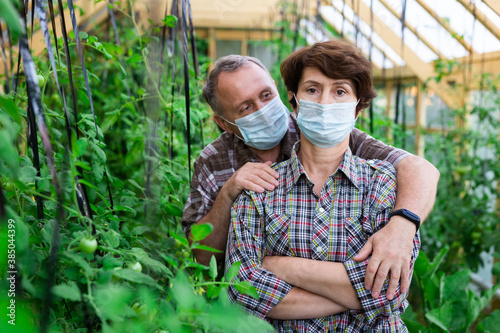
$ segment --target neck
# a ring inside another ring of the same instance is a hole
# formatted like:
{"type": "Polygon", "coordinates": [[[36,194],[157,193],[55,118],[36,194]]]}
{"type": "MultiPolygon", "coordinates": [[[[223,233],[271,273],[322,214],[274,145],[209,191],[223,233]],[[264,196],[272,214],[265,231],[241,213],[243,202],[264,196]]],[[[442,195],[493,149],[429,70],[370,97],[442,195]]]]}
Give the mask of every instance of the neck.
{"type": "Polygon", "coordinates": [[[276,146],[268,150],[260,150],[252,147],[248,147],[256,158],[261,162],[265,162],[270,161],[274,163],[278,161],[279,153],[280,153],[280,149],[281,143],[276,146]]]}
{"type": "Polygon", "coordinates": [[[325,148],[320,148],[312,144],[301,134],[301,146],[298,157],[306,172],[315,185],[315,191],[318,195],[322,188],[327,178],[337,170],[349,145],[349,135],[339,144],[331,148],[323,149],[325,148]]]}

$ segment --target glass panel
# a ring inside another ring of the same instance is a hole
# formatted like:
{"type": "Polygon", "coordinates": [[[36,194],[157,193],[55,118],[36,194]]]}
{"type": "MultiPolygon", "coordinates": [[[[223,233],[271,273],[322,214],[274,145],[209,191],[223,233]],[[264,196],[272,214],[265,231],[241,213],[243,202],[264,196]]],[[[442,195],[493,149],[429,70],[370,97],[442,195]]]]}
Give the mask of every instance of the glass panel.
{"type": "Polygon", "coordinates": [[[217,59],[223,56],[224,56],[232,54],[237,54],[237,55],[241,54],[242,47],[242,43],[241,40],[217,40],[216,43],[216,57],[217,59]]]}
{"type": "Polygon", "coordinates": [[[277,60],[277,53],[273,52],[271,47],[268,43],[260,41],[249,41],[248,46],[248,55],[260,59],[265,66],[270,70],[277,60]]]}
{"type": "MultiPolygon", "coordinates": [[[[354,25],[350,23],[347,19],[343,20],[342,14],[343,1],[339,0],[334,0],[332,3],[332,7],[328,6],[324,6],[320,7],[321,13],[331,18],[331,20],[334,24],[338,32],[342,31],[342,24],[344,27],[344,34],[351,42],[355,42],[356,38],[356,29],[354,25]]],[[[375,45],[386,54],[388,59],[387,58],[384,64],[382,53],[378,51],[372,51],[372,59],[377,66],[381,68],[385,64],[385,68],[393,67],[393,63],[389,59],[396,61],[399,66],[404,66],[405,64],[404,60],[390,47],[383,40],[378,34],[373,33],[372,38],[372,44],[375,45]]],[[[360,33],[358,33],[358,45],[367,56],[369,52],[369,40],[360,33]]],[[[359,21],[359,30],[366,36],[370,36],[371,32],[369,25],[362,21],[359,21]]],[[[358,19],[354,19],[354,13],[351,8],[346,5],[344,13],[345,17],[354,22],[358,19]]]]}
{"type": "MultiPolygon", "coordinates": [[[[450,25],[459,35],[463,37],[465,41],[469,42],[476,51],[480,53],[500,50],[500,41],[493,36],[479,21],[474,22],[474,18],[472,14],[467,11],[467,9],[455,0],[442,0],[438,1],[432,0],[424,0],[439,16],[448,21],[450,25]]],[[[479,3],[481,1],[475,1],[479,3]]]]}
{"type": "MultiPolygon", "coordinates": [[[[405,125],[408,126],[412,126],[416,124],[416,104],[417,88],[414,83],[402,82],[401,85],[400,90],[398,122],[401,126],[405,125]]],[[[396,111],[395,107],[396,103],[397,86],[395,82],[392,89],[391,104],[391,113],[393,117],[392,121],[395,121],[395,115],[396,111]]]]}
{"type": "Polygon", "coordinates": [[[428,91],[424,96],[423,100],[424,106],[426,110],[426,127],[434,129],[446,129],[455,126],[455,120],[454,116],[452,112],[449,108],[442,100],[439,96],[432,91],[428,91]]]}
{"type": "MultiPolygon", "coordinates": [[[[409,24],[411,24],[417,31],[420,34],[442,53],[446,58],[454,58],[466,56],[468,53],[462,45],[454,38],[426,11],[414,0],[407,0],[406,18],[409,24]]],[[[449,18],[450,12],[448,14],[440,17],[449,18]]],[[[433,1],[433,3],[439,3],[442,1],[433,1]]],[[[435,8],[431,4],[430,8],[435,8]]]]}

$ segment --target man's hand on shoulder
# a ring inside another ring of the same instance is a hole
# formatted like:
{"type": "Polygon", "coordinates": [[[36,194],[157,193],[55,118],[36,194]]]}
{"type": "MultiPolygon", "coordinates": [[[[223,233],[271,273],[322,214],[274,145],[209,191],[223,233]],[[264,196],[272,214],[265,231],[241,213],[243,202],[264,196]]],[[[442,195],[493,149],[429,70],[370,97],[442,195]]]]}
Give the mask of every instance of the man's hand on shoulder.
{"type": "Polygon", "coordinates": [[[415,226],[402,217],[394,216],[387,225],[369,238],[367,242],[360,251],[354,258],[355,261],[364,261],[373,252],[372,256],[367,267],[365,279],[365,288],[372,291],[372,297],[379,298],[385,280],[390,272],[390,280],[386,295],[387,299],[392,300],[398,285],[401,279],[401,293],[405,293],[409,287],[409,280],[410,264],[413,247],[413,240],[416,232],[415,226]]]}
{"type": "Polygon", "coordinates": [[[249,162],[235,172],[233,176],[228,180],[224,186],[228,196],[234,202],[241,191],[245,189],[261,193],[267,190],[273,190],[278,184],[277,177],[278,179],[278,173],[269,166],[273,163],[269,161],[264,163],[257,163],[249,162]]]}

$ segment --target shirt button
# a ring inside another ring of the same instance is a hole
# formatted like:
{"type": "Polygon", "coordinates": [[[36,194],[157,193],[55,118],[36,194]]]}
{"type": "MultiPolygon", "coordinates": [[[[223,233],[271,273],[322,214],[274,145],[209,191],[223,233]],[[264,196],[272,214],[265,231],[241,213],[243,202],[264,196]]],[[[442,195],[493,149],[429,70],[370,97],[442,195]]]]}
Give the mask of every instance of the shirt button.
{"type": "Polygon", "coordinates": [[[324,208],[320,207],[319,210],[320,213],[322,213],[326,210],[324,208]]]}

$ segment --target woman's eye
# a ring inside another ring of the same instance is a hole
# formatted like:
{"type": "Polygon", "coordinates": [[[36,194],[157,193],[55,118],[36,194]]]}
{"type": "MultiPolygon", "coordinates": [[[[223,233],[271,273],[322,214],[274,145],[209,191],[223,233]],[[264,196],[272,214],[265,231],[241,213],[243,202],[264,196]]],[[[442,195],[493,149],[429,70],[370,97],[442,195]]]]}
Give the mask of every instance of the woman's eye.
{"type": "Polygon", "coordinates": [[[313,93],[317,92],[317,89],[313,88],[308,88],[307,91],[309,93],[313,93]]]}
{"type": "Polygon", "coordinates": [[[344,90],[340,90],[340,89],[336,91],[336,94],[340,96],[344,95],[346,92],[344,90]]]}

